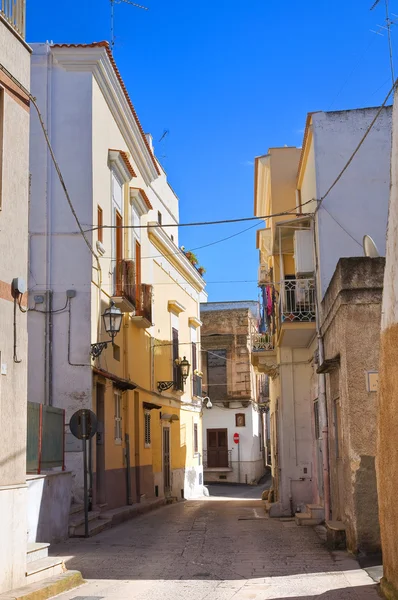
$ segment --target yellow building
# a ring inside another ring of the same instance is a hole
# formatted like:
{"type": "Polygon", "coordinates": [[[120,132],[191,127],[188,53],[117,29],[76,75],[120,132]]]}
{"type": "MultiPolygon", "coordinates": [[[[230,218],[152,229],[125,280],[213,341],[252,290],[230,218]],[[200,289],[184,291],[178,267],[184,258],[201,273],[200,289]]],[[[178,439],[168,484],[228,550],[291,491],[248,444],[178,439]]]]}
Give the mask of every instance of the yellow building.
{"type": "Polygon", "coordinates": [[[306,513],[306,505],[313,503],[316,492],[314,481],[314,461],[312,435],[311,387],[313,346],[315,342],[315,289],[313,273],[311,230],[309,217],[301,215],[296,190],[297,174],[301,153],[299,148],[270,148],[267,155],[255,158],[255,215],[259,217],[283,212],[287,214],[266,219],[266,228],[258,232],[257,241],[260,256],[259,283],[263,298],[263,313],[260,334],[254,333],[252,341],[252,361],[258,372],[270,374],[270,401],[271,457],[274,494],[274,502],[270,508],[271,516],[291,515],[298,511],[306,513]]]}

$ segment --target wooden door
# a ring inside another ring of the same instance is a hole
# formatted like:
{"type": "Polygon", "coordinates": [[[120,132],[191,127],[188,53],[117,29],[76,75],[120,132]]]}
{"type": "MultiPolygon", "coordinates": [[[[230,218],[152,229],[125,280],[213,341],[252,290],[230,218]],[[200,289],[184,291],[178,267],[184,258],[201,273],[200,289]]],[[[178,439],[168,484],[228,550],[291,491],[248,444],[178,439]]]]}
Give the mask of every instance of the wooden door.
{"type": "Polygon", "coordinates": [[[135,279],[136,289],[136,310],[137,314],[140,314],[141,304],[141,247],[140,242],[136,241],[135,244],[135,262],[136,272],[135,270],[136,275],[135,279]]]}
{"type": "Polygon", "coordinates": [[[170,430],[167,426],[163,430],[163,466],[164,486],[164,490],[165,494],[171,493],[171,484],[170,461],[170,430]]]}
{"type": "Polygon", "coordinates": [[[115,257],[116,261],[116,295],[120,297],[123,293],[123,275],[122,270],[123,248],[123,241],[122,216],[116,211],[116,233],[115,237],[116,243],[116,249],[115,247],[116,255],[115,257]]]}
{"type": "Polygon", "coordinates": [[[97,384],[96,389],[97,420],[98,424],[96,439],[96,504],[103,504],[106,502],[105,491],[105,408],[104,404],[105,388],[103,384],[97,384]]]}
{"type": "Polygon", "coordinates": [[[207,429],[207,463],[209,468],[217,468],[228,467],[228,429],[207,429]]]}

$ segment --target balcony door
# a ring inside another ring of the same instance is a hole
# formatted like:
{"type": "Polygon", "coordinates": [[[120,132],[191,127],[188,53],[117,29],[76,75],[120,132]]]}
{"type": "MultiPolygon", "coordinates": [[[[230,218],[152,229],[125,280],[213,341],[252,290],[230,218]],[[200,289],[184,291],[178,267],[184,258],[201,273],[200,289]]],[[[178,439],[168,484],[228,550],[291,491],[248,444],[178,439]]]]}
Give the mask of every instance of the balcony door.
{"type": "Polygon", "coordinates": [[[207,463],[209,468],[228,468],[228,429],[207,429],[207,463]]]}
{"type": "Polygon", "coordinates": [[[115,289],[116,296],[122,296],[123,292],[123,273],[122,269],[123,251],[123,238],[122,217],[119,212],[116,211],[116,215],[115,222],[116,226],[115,239],[115,262],[116,270],[115,285],[116,291],[115,289]]]}

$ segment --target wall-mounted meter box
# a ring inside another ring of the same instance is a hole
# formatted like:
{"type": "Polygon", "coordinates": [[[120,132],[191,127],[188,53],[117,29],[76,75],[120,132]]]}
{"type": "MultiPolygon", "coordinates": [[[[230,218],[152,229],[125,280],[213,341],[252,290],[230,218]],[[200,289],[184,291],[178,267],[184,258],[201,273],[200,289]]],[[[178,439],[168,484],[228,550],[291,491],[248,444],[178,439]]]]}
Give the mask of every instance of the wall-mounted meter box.
{"type": "Polygon", "coordinates": [[[314,263],[313,240],[313,232],[310,230],[297,230],[294,234],[294,256],[296,277],[309,276],[314,274],[314,263]]]}

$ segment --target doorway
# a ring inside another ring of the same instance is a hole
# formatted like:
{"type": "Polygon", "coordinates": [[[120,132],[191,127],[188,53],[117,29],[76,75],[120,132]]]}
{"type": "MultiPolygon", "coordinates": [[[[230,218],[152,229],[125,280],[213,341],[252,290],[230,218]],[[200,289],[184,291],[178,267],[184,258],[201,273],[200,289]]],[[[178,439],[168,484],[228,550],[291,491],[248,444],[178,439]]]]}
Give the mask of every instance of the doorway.
{"type": "Polygon", "coordinates": [[[105,487],[105,386],[97,382],[96,389],[97,417],[96,452],[96,504],[106,504],[105,487]]]}
{"type": "Polygon", "coordinates": [[[207,464],[209,468],[228,468],[228,429],[207,429],[207,464]]]}
{"type": "Polygon", "coordinates": [[[167,426],[163,430],[163,471],[164,487],[164,491],[165,495],[170,494],[171,490],[171,483],[170,460],[170,430],[167,426]]]}

